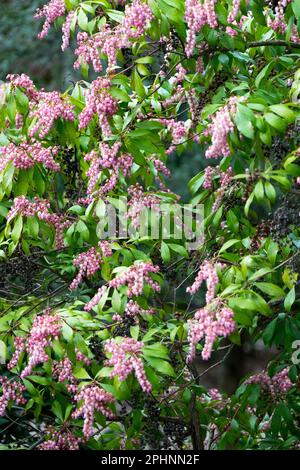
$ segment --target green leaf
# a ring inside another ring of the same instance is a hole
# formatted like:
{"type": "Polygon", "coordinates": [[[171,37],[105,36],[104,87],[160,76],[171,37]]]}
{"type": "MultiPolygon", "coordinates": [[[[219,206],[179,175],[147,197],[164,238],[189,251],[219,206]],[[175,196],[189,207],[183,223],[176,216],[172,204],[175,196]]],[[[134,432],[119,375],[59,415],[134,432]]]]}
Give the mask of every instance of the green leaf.
{"type": "Polygon", "coordinates": [[[62,422],[64,421],[64,417],[61,404],[60,404],[58,400],[54,400],[52,404],[51,409],[55,416],[62,422]]]}
{"type": "Polygon", "coordinates": [[[293,122],[295,119],[295,114],[287,105],[281,104],[276,104],[278,105],[273,105],[269,107],[270,110],[279,116],[283,118],[289,122],[293,122]]]}
{"type": "Polygon", "coordinates": [[[135,339],[136,340],[138,339],[139,335],[140,329],[139,325],[135,325],[130,327],[130,333],[131,337],[135,339]]]}
{"type": "Polygon", "coordinates": [[[85,241],[88,241],[89,239],[89,232],[88,228],[85,223],[81,220],[79,220],[76,225],[76,231],[80,233],[85,241]]]}
{"type": "Polygon", "coordinates": [[[255,117],[253,111],[249,108],[239,103],[237,106],[237,112],[235,116],[235,122],[239,131],[246,137],[252,139],[254,136],[254,131],[253,122],[255,121],[255,117]]]}
{"type": "Polygon", "coordinates": [[[121,89],[116,87],[111,87],[109,91],[112,96],[117,99],[123,102],[130,102],[131,100],[130,95],[129,97],[128,93],[121,89]]]}
{"type": "Polygon", "coordinates": [[[168,354],[168,350],[165,346],[160,343],[153,343],[155,344],[148,345],[143,348],[143,355],[146,357],[157,357],[163,359],[168,359],[169,355],[168,354]]]}
{"type": "Polygon", "coordinates": [[[171,250],[181,255],[182,256],[187,258],[188,257],[188,253],[185,247],[181,245],[172,243],[169,243],[168,246],[171,250]]]}
{"type": "Polygon", "coordinates": [[[276,191],[274,187],[270,182],[266,181],[265,181],[264,185],[265,191],[265,193],[267,197],[270,201],[272,203],[274,203],[276,200],[276,191]]]}
{"type": "Polygon", "coordinates": [[[90,375],[88,373],[84,368],[80,368],[79,370],[75,372],[74,370],[74,376],[78,379],[91,379],[90,375]]]}
{"type": "Polygon", "coordinates": [[[161,256],[164,262],[164,263],[168,263],[170,260],[170,251],[168,246],[163,240],[161,243],[161,256]]]}
{"type": "Polygon", "coordinates": [[[295,301],[296,297],[295,288],[294,286],[289,292],[285,299],[284,304],[285,309],[289,312],[290,311],[292,306],[295,301]]]}
{"type": "Polygon", "coordinates": [[[224,243],[224,244],[221,248],[219,252],[219,254],[220,254],[225,251],[232,246],[240,242],[240,240],[238,239],[231,239],[224,243]]]}
{"type": "Polygon", "coordinates": [[[29,379],[34,382],[40,384],[40,385],[49,386],[51,380],[46,377],[34,376],[28,376],[28,380],[29,379]]]}
{"type": "Polygon", "coordinates": [[[272,113],[266,113],[264,116],[266,121],[274,128],[279,131],[282,132],[284,132],[286,128],[287,124],[287,122],[276,115],[272,113]]]}
{"type": "Polygon", "coordinates": [[[151,367],[161,373],[170,376],[175,376],[175,373],[173,368],[168,362],[161,359],[155,358],[151,356],[146,356],[145,354],[145,358],[151,367]]]}
{"type": "Polygon", "coordinates": [[[143,84],[142,79],[141,79],[139,74],[135,68],[132,73],[131,81],[131,85],[134,91],[136,91],[137,95],[141,98],[143,98],[147,95],[146,94],[143,84]]]}
{"type": "Polygon", "coordinates": [[[31,396],[36,396],[38,393],[37,389],[34,386],[30,381],[26,379],[22,379],[25,387],[26,387],[26,389],[31,396]]]}
{"type": "Polygon", "coordinates": [[[258,288],[264,293],[270,296],[270,297],[277,298],[279,299],[284,297],[285,295],[284,290],[280,287],[274,284],[265,282],[258,282],[254,285],[258,288]]]}
{"type": "Polygon", "coordinates": [[[112,307],[115,312],[116,313],[120,313],[121,309],[122,302],[121,301],[121,296],[117,290],[118,289],[115,289],[112,296],[112,307]]]}
{"type": "Polygon", "coordinates": [[[252,204],[254,197],[254,192],[252,192],[248,198],[245,205],[244,209],[246,217],[247,216],[248,216],[251,204],[252,204]]]}
{"type": "Polygon", "coordinates": [[[267,303],[260,295],[257,294],[250,297],[244,298],[246,297],[238,297],[230,298],[229,301],[229,306],[234,309],[243,310],[248,310],[257,312],[265,315],[269,315],[271,312],[271,310],[267,303]]]}
{"type": "Polygon", "coordinates": [[[257,88],[259,88],[261,81],[267,78],[271,71],[274,65],[274,61],[271,61],[260,71],[255,80],[255,84],[257,88]]]}
{"type": "Polygon", "coordinates": [[[119,23],[123,23],[122,22],[124,18],[124,13],[120,11],[117,10],[107,9],[106,8],[105,12],[110,18],[119,23]]]}
{"type": "Polygon", "coordinates": [[[14,243],[17,243],[19,240],[22,232],[23,224],[23,219],[21,215],[18,215],[15,221],[14,227],[11,233],[11,237],[14,243]]]}
{"type": "Polygon", "coordinates": [[[262,181],[263,180],[259,180],[255,186],[254,189],[255,196],[256,198],[259,202],[263,202],[264,198],[264,185],[262,181]]]}
{"type": "Polygon", "coordinates": [[[83,9],[80,9],[78,15],[78,24],[81,29],[85,31],[88,31],[88,18],[86,14],[83,9]]]}

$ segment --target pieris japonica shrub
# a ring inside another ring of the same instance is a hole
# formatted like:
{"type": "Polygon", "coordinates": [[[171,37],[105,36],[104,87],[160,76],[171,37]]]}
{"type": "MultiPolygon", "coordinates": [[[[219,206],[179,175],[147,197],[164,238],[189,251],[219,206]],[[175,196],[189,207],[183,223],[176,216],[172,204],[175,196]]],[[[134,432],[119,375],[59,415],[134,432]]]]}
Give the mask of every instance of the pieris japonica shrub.
{"type": "Polygon", "coordinates": [[[0,391],[0,419],[2,448],[66,450],[89,449],[296,449],[300,443],[300,410],[297,342],[300,338],[299,282],[300,212],[300,143],[298,119],[300,115],[300,5],[298,0],[52,0],[38,8],[34,19],[41,24],[36,48],[53,27],[62,38],[62,53],[75,41],[74,68],[82,71],[82,79],[63,90],[39,89],[27,75],[9,75],[0,90],[0,259],[1,282],[0,346],[1,358],[0,391]],[[243,376],[237,389],[227,396],[222,390],[205,388],[205,375],[226,361],[234,348],[242,348],[245,341],[262,344],[263,369],[243,376]],[[187,159],[187,152],[201,152],[207,167],[184,184],[190,189],[191,224],[179,237],[172,230],[183,224],[181,216],[170,210],[169,228],[164,222],[161,207],[180,207],[180,197],[171,190],[172,173],[167,166],[175,154],[187,159]],[[146,209],[155,220],[154,231],[149,231],[150,219],[145,221],[143,234],[138,229],[146,209]],[[112,218],[109,208],[122,215],[112,233],[107,230],[112,218]],[[190,242],[189,233],[201,230],[201,240],[190,242]],[[195,215],[200,206],[201,219],[195,215]]]}

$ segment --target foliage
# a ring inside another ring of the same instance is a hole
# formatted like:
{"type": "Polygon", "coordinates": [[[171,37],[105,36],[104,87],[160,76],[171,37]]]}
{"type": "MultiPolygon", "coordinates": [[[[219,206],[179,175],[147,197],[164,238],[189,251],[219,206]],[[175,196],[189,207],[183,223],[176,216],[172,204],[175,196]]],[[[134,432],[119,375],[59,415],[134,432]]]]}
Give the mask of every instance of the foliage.
{"type": "Polygon", "coordinates": [[[39,91],[27,76],[9,76],[7,85],[1,89],[0,140],[0,223],[1,291],[0,346],[6,357],[1,369],[0,423],[4,430],[3,448],[88,449],[182,448],[207,449],[290,449],[299,446],[299,389],[295,342],[300,336],[298,277],[299,271],[299,160],[300,14],[298,2],[231,1],[169,0],[113,1],[105,0],[52,0],[38,15],[50,27],[63,28],[64,44],[79,31],[76,61],[84,77],[62,93],[39,91]],[[154,208],[177,201],[177,196],[168,189],[169,175],[166,166],[170,154],[180,154],[196,146],[210,157],[210,166],[187,182],[193,207],[203,203],[205,241],[195,250],[189,250],[188,239],[144,236],[113,237],[104,242],[99,234],[108,224],[107,204],[121,208],[122,197],[130,196],[128,224],[134,228],[142,206],[154,208]],[[258,377],[245,377],[237,390],[229,397],[203,387],[197,365],[218,350],[223,356],[212,368],[226,360],[234,345],[242,345],[246,336],[278,352],[258,377]],[[199,290],[205,281],[207,289],[205,299],[199,290]]]}

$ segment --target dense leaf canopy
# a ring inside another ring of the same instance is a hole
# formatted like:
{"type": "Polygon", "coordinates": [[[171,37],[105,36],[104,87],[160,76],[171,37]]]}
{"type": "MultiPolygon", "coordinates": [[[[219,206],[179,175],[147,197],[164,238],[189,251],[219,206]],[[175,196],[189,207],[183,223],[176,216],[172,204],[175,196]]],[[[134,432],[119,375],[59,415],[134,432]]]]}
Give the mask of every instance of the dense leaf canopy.
{"type": "Polygon", "coordinates": [[[300,440],[299,359],[300,320],[299,307],[300,143],[298,117],[300,113],[300,3],[292,0],[52,0],[35,13],[41,31],[34,47],[54,29],[62,36],[62,50],[68,49],[70,37],[75,39],[74,68],[82,73],[82,79],[62,91],[39,90],[27,75],[10,75],[0,89],[0,306],[0,419],[2,448],[77,449],[297,449],[300,440]],[[235,392],[227,395],[203,385],[205,375],[227,361],[234,348],[242,348],[245,342],[264,344],[265,368],[257,374],[244,376],[235,392]],[[193,159],[193,148],[207,158],[207,167],[184,184],[190,191],[191,232],[202,231],[201,243],[192,244],[187,231],[176,237],[175,229],[181,221],[175,210],[181,205],[179,196],[170,190],[172,174],[167,166],[172,155],[193,159]],[[123,237],[120,224],[106,240],[103,234],[111,221],[110,207],[121,213],[127,201],[127,212],[122,223],[129,229],[123,237]],[[159,233],[136,231],[145,207],[153,211],[159,233]],[[161,206],[169,208],[171,230],[167,234],[161,206]]]}

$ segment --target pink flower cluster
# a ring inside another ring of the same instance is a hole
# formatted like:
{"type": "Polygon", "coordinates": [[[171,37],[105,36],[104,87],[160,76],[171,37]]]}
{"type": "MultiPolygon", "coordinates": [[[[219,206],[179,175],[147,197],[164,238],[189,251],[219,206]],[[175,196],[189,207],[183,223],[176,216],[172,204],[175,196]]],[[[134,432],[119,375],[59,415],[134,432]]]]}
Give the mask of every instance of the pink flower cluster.
{"type": "Polygon", "coordinates": [[[183,100],[185,96],[185,91],[182,85],[180,84],[179,83],[173,93],[171,97],[164,100],[163,105],[165,107],[172,106],[170,105],[177,104],[183,100]]]}
{"type": "Polygon", "coordinates": [[[7,80],[15,87],[19,87],[23,89],[28,97],[31,99],[37,99],[38,95],[38,92],[35,86],[30,78],[25,74],[17,75],[16,73],[15,75],[9,74],[11,75],[7,75],[7,80]]]}
{"type": "MultiPolygon", "coordinates": [[[[284,35],[286,32],[288,26],[285,19],[285,9],[288,4],[292,2],[292,0],[279,0],[275,8],[275,15],[273,20],[269,14],[267,18],[267,23],[269,27],[275,31],[279,31],[280,34],[284,35]]],[[[293,42],[300,42],[300,38],[298,32],[297,27],[294,23],[290,39],[293,42]]],[[[265,13],[268,14],[268,12],[265,13]]]]}
{"type": "Polygon", "coordinates": [[[185,5],[185,19],[187,23],[188,29],[187,34],[186,53],[187,57],[191,56],[195,47],[196,41],[196,36],[203,26],[207,24],[212,28],[216,28],[218,26],[217,17],[215,12],[214,7],[216,0],[204,0],[203,4],[200,0],[186,0],[185,5]]]}
{"type": "Polygon", "coordinates": [[[92,362],[87,356],[78,349],[75,350],[76,354],[76,360],[82,362],[87,366],[90,366],[92,362]]]}
{"type": "Polygon", "coordinates": [[[22,394],[26,390],[23,384],[15,380],[10,380],[4,376],[0,376],[0,385],[2,388],[2,395],[0,398],[0,416],[3,416],[8,405],[10,401],[13,401],[19,405],[25,405],[26,401],[22,394]]]}
{"type": "Polygon", "coordinates": [[[121,146],[121,142],[115,142],[112,147],[102,141],[99,145],[100,153],[94,150],[85,156],[85,161],[91,161],[91,165],[86,174],[89,179],[87,188],[88,200],[99,195],[102,195],[107,193],[113,189],[117,183],[120,170],[126,177],[132,168],[133,160],[132,156],[128,154],[117,155],[121,146]],[[110,169],[110,176],[95,194],[94,193],[97,183],[104,169],[110,169]]]}
{"type": "Polygon", "coordinates": [[[38,219],[46,222],[54,226],[55,234],[55,242],[58,249],[64,246],[63,235],[63,230],[71,224],[68,220],[64,220],[63,216],[53,213],[49,212],[50,202],[46,200],[42,200],[35,197],[33,202],[28,200],[25,196],[19,196],[14,199],[14,204],[9,212],[6,217],[9,220],[19,215],[26,217],[33,217],[37,214],[38,219]]]}
{"type": "Polygon", "coordinates": [[[142,293],[145,282],[156,292],[160,292],[160,287],[159,283],[155,281],[150,277],[150,273],[155,273],[159,271],[159,266],[154,266],[148,262],[147,263],[139,261],[133,265],[125,269],[125,271],[118,275],[107,284],[100,287],[94,297],[85,305],[84,310],[89,311],[99,303],[102,297],[106,292],[110,288],[117,288],[123,285],[128,285],[127,294],[130,299],[135,295],[139,295],[142,293]]]}
{"type": "MultiPolygon", "coordinates": [[[[192,90],[188,90],[186,93],[188,103],[192,122],[197,122],[199,119],[201,111],[201,107],[199,104],[199,98],[196,91],[193,88],[192,90]]],[[[197,72],[200,73],[203,71],[199,69],[198,68],[197,72]]],[[[199,136],[194,136],[197,137],[199,136]]]]}
{"type": "Polygon", "coordinates": [[[109,25],[107,24],[101,26],[100,32],[92,36],[89,36],[85,33],[78,33],[77,38],[78,46],[74,53],[78,56],[73,68],[77,69],[84,63],[88,64],[91,62],[96,72],[102,72],[102,65],[98,51],[100,48],[102,53],[107,55],[108,66],[105,72],[110,73],[116,67],[117,61],[117,54],[120,49],[128,45],[126,39],[120,33],[120,28],[115,29],[111,29],[109,25]]]}
{"type": "Polygon", "coordinates": [[[64,51],[68,48],[70,41],[70,39],[71,27],[74,16],[74,11],[70,11],[67,16],[65,21],[62,27],[63,36],[62,37],[62,44],[61,48],[63,52],[64,51]]]}
{"type": "Polygon", "coordinates": [[[134,0],[132,4],[125,7],[125,15],[121,24],[112,30],[108,24],[102,25],[99,32],[92,36],[88,36],[84,31],[77,34],[78,47],[75,52],[78,58],[73,67],[79,68],[82,63],[92,63],[95,71],[102,72],[102,66],[99,54],[98,49],[107,56],[108,64],[106,72],[109,73],[115,69],[117,64],[117,54],[120,49],[131,46],[130,40],[138,38],[144,34],[150,22],[153,18],[152,12],[148,5],[138,0],[134,0]]]}
{"type": "Polygon", "coordinates": [[[107,56],[107,67],[106,72],[111,73],[117,66],[117,57],[118,51],[125,47],[129,47],[130,43],[126,34],[122,34],[121,26],[120,26],[111,30],[110,25],[106,24],[101,27],[101,29],[95,37],[96,46],[101,49],[101,52],[107,56]]]}
{"type": "Polygon", "coordinates": [[[86,106],[79,116],[79,129],[86,128],[96,113],[97,113],[101,129],[104,136],[107,137],[111,135],[111,129],[107,118],[111,116],[117,111],[117,104],[115,99],[109,94],[108,90],[111,85],[111,81],[108,79],[99,77],[94,81],[92,82],[91,87],[86,94],[86,106]]]}
{"type": "Polygon", "coordinates": [[[206,299],[206,303],[209,304],[214,299],[215,295],[215,288],[219,281],[217,272],[216,268],[218,267],[210,261],[205,261],[201,266],[199,271],[192,286],[188,287],[186,291],[191,294],[195,294],[199,289],[204,280],[206,282],[207,286],[206,299]]]}
{"type": "MultiPolygon", "coordinates": [[[[150,309],[146,310],[142,309],[137,302],[131,299],[130,299],[127,304],[125,310],[125,314],[126,316],[134,318],[137,323],[138,321],[138,317],[141,315],[152,315],[155,313],[154,309],[150,309]]],[[[114,314],[112,318],[113,321],[118,321],[118,322],[122,321],[122,316],[118,314],[114,314]]]]}
{"type": "Polygon", "coordinates": [[[96,38],[91,37],[85,32],[79,32],[77,35],[77,40],[78,46],[74,53],[79,57],[74,64],[74,69],[79,69],[83,63],[88,63],[92,62],[95,72],[102,72],[102,66],[98,51],[98,44],[96,38]]]}
{"type": "Polygon", "coordinates": [[[291,3],[292,0],[279,0],[275,8],[275,16],[273,20],[272,20],[270,16],[268,16],[268,20],[267,22],[269,27],[275,31],[278,30],[281,34],[285,34],[287,27],[287,25],[285,19],[285,9],[288,3],[291,3]]]}
{"type": "Polygon", "coordinates": [[[132,38],[138,38],[143,35],[146,29],[153,18],[153,14],[149,6],[145,3],[143,3],[139,0],[134,0],[131,5],[126,5],[125,10],[125,16],[121,27],[122,31],[127,37],[132,38]]]}
{"type": "Polygon", "coordinates": [[[28,364],[21,374],[22,379],[23,378],[31,374],[34,367],[40,363],[47,362],[49,359],[46,348],[51,345],[51,341],[59,337],[61,329],[60,321],[58,317],[50,315],[46,310],[43,315],[35,317],[30,333],[24,342],[17,343],[18,347],[8,366],[10,368],[15,365],[21,352],[21,343],[28,354],[28,364]]]}
{"type": "Polygon", "coordinates": [[[110,358],[106,361],[106,365],[114,368],[111,373],[111,377],[118,376],[120,381],[124,381],[133,370],[137,378],[143,391],[149,394],[152,388],[151,384],[147,379],[144,369],[143,362],[139,356],[144,345],[143,343],[131,338],[123,338],[122,342],[118,343],[113,339],[108,340],[105,344],[104,349],[105,353],[111,354],[110,358]]]}
{"type": "Polygon", "coordinates": [[[15,117],[15,124],[17,129],[23,128],[22,127],[24,123],[23,116],[23,115],[19,113],[17,113],[15,117]]]}
{"type": "Polygon", "coordinates": [[[218,167],[213,167],[209,166],[205,168],[204,175],[204,182],[203,187],[206,189],[213,189],[213,178],[216,176],[220,177],[219,186],[217,190],[213,193],[216,195],[216,198],[212,208],[212,212],[215,212],[219,207],[222,201],[224,194],[232,179],[233,172],[231,166],[224,172],[220,171],[218,167]]]}
{"type": "Polygon", "coordinates": [[[224,172],[220,171],[219,166],[215,167],[209,166],[205,168],[204,173],[204,180],[203,187],[206,189],[213,189],[213,178],[217,176],[218,177],[220,177],[220,186],[227,186],[232,176],[232,169],[230,166],[227,171],[224,172]]]}
{"type": "Polygon", "coordinates": [[[75,120],[74,108],[70,103],[68,97],[61,96],[59,92],[55,91],[49,92],[39,91],[37,97],[37,103],[33,102],[30,102],[31,110],[29,116],[31,118],[35,118],[37,122],[34,125],[30,130],[29,134],[32,138],[37,133],[40,138],[44,138],[49,132],[54,122],[59,118],[71,121],[75,120]]]}
{"type": "Polygon", "coordinates": [[[69,358],[64,358],[63,360],[59,361],[53,363],[53,368],[52,372],[53,378],[57,379],[59,383],[67,382],[66,386],[67,390],[71,393],[75,393],[77,390],[77,379],[74,377],[72,368],[72,364],[69,358]]]}
{"type": "Polygon", "coordinates": [[[233,172],[231,167],[230,167],[225,171],[227,172],[221,172],[220,175],[219,187],[215,192],[216,198],[212,208],[212,212],[215,212],[219,207],[221,203],[226,190],[228,186],[229,186],[232,179],[233,172]]]}
{"type": "Polygon", "coordinates": [[[7,78],[13,86],[15,86],[23,88],[30,101],[29,105],[31,110],[29,116],[30,118],[34,118],[36,121],[29,133],[30,137],[34,137],[37,132],[40,138],[44,138],[50,130],[55,120],[59,118],[65,119],[71,121],[75,120],[74,108],[70,103],[68,97],[61,96],[58,92],[54,91],[50,92],[38,91],[31,80],[27,75],[23,74],[21,75],[8,75],[7,78]]]}
{"type": "Polygon", "coordinates": [[[42,30],[38,35],[38,39],[42,39],[46,37],[50,29],[51,23],[52,25],[57,18],[64,15],[66,9],[64,0],[52,0],[41,9],[37,9],[37,10],[34,16],[35,19],[40,19],[45,17],[45,21],[42,30]]]}
{"type": "Polygon", "coordinates": [[[167,154],[171,154],[175,149],[176,151],[176,146],[180,144],[187,137],[188,129],[183,121],[177,121],[174,119],[160,119],[159,121],[160,123],[165,125],[168,132],[170,132],[172,137],[172,141],[171,146],[166,152],[167,154]]]}
{"type": "Polygon", "coordinates": [[[151,315],[155,313],[154,310],[155,309],[151,309],[145,310],[140,307],[137,302],[135,302],[131,298],[127,304],[125,311],[126,315],[130,316],[135,317],[142,314],[145,315],[143,314],[151,315]]]}
{"type": "Polygon", "coordinates": [[[176,68],[176,74],[169,81],[173,86],[175,88],[172,92],[172,96],[164,101],[163,104],[166,107],[173,105],[171,104],[176,104],[183,100],[185,96],[185,91],[182,85],[182,83],[184,80],[187,73],[187,72],[180,63],[176,68]]]}
{"type": "Polygon", "coordinates": [[[152,156],[148,158],[152,163],[157,172],[162,174],[166,177],[169,178],[171,177],[171,173],[170,171],[162,161],[154,156],[152,156]]]}
{"type": "Polygon", "coordinates": [[[58,147],[44,147],[34,139],[30,142],[22,142],[18,145],[11,143],[4,147],[0,147],[0,171],[3,171],[9,161],[13,162],[14,166],[19,169],[27,169],[31,167],[36,163],[41,163],[50,170],[55,171],[60,171],[60,166],[54,161],[54,157],[58,152],[58,147]]]}
{"type": "Polygon", "coordinates": [[[228,134],[234,131],[234,124],[232,121],[232,115],[234,115],[236,111],[237,97],[231,97],[228,103],[223,107],[212,117],[212,121],[209,125],[205,131],[205,135],[211,135],[211,144],[206,151],[205,156],[207,158],[217,158],[230,155],[230,149],[227,140],[228,134]]]}
{"type": "Polygon", "coordinates": [[[140,218],[142,213],[145,209],[149,208],[153,210],[158,210],[160,201],[158,197],[154,195],[150,194],[145,194],[142,187],[138,184],[129,187],[127,191],[130,198],[128,202],[129,207],[126,215],[128,219],[130,219],[134,228],[138,228],[140,223],[140,218]]]}
{"type": "Polygon", "coordinates": [[[101,249],[102,253],[101,253],[94,247],[90,248],[87,252],[80,253],[73,261],[74,266],[78,267],[79,271],[77,275],[70,285],[70,289],[76,289],[85,277],[90,278],[98,271],[103,260],[103,256],[112,256],[112,251],[108,242],[104,240],[98,244],[101,249]]]}
{"type": "Polygon", "coordinates": [[[208,390],[208,393],[212,401],[213,400],[222,400],[222,396],[218,389],[214,388],[212,388],[208,390]]]}
{"type": "Polygon", "coordinates": [[[282,370],[276,374],[271,378],[266,372],[262,372],[253,376],[246,380],[245,384],[259,384],[265,392],[271,394],[273,397],[285,395],[292,387],[293,385],[291,381],[288,376],[289,368],[287,367],[282,370]]]}
{"type": "MultiPolygon", "coordinates": [[[[236,25],[237,24],[236,19],[239,13],[240,9],[240,1],[242,0],[233,0],[232,3],[232,7],[229,13],[227,18],[227,22],[230,24],[236,25]]],[[[229,25],[226,29],[226,32],[231,36],[236,36],[237,32],[237,31],[232,28],[229,25]]]]}
{"type": "Polygon", "coordinates": [[[11,370],[12,369],[16,366],[22,353],[24,352],[26,343],[25,338],[21,337],[15,337],[14,340],[14,346],[15,350],[13,355],[10,361],[7,366],[7,368],[11,370]]]}
{"type": "Polygon", "coordinates": [[[124,285],[128,285],[127,294],[129,298],[136,296],[141,295],[143,290],[144,284],[146,283],[156,292],[160,292],[160,287],[159,283],[155,281],[150,277],[150,273],[157,273],[159,270],[159,266],[153,266],[150,262],[146,262],[138,261],[133,265],[129,267],[123,272],[117,276],[109,282],[109,287],[117,288],[124,285]]]}
{"type": "Polygon", "coordinates": [[[215,167],[209,166],[205,168],[204,173],[204,180],[203,187],[206,189],[213,189],[213,179],[217,172],[217,168],[215,167]]]}
{"type": "Polygon", "coordinates": [[[200,398],[200,402],[204,404],[209,406],[213,406],[213,408],[219,411],[223,410],[225,406],[229,404],[230,400],[223,397],[219,390],[216,388],[212,388],[207,391],[207,396],[203,396],[203,394],[200,398]],[[214,402],[213,404],[210,402],[214,402]]]}
{"type": "Polygon", "coordinates": [[[112,411],[106,406],[114,401],[114,396],[102,389],[96,385],[88,385],[83,387],[74,397],[76,402],[82,402],[77,410],[73,412],[72,417],[76,419],[82,416],[84,420],[83,433],[86,439],[88,439],[93,435],[94,431],[93,429],[94,415],[96,411],[101,413],[108,418],[112,419],[113,415],[112,411]]]}
{"type": "Polygon", "coordinates": [[[108,286],[104,285],[100,287],[94,297],[84,306],[84,310],[87,311],[89,311],[96,306],[97,306],[100,301],[102,297],[106,292],[108,288],[106,287],[108,286]]]}
{"type": "Polygon", "coordinates": [[[53,451],[56,450],[63,450],[72,451],[79,450],[80,446],[84,441],[84,439],[76,436],[74,434],[70,429],[64,427],[58,430],[54,430],[51,427],[47,429],[47,435],[48,439],[41,443],[38,447],[39,450],[53,451]]]}
{"type": "Polygon", "coordinates": [[[235,323],[233,319],[234,314],[232,310],[225,306],[220,306],[217,301],[213,304],[205,307],[197,311],[193,319],[188,321],[188,340],[190,345],[189,349],[188,360],[189,362],[193,360],[195,356],[195,350],[199,341],[205,337],[205,341],[203,349],[201,354],[204,361],[210,358],[215,340],[219,337],[226,337],[235,331],[235,323]]]}

